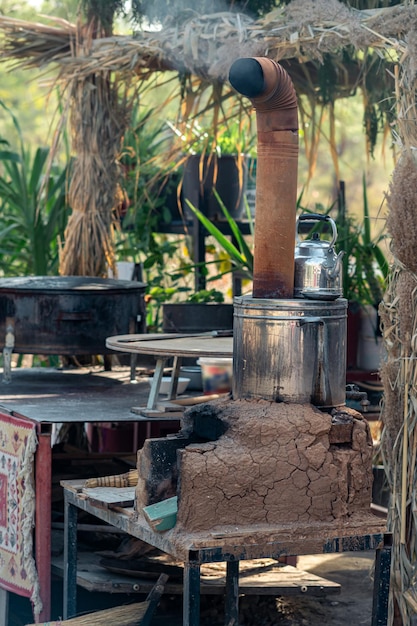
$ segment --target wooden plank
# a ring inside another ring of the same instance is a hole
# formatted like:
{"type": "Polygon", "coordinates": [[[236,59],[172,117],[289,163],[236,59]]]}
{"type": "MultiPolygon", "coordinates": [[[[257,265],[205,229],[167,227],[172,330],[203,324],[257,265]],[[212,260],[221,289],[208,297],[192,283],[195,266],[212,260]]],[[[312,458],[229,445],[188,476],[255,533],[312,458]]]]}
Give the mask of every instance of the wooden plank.
{"type": "MultiPolygon", "coordinates": [[[[125,534],[123,530],[106,524],[99,524],[77,523],[77,531],[82,532],[89,532],[111,534],[125,534]]],[[[65,526],[63,522],[52,522],[51,526],[53,530],[64,530],[65,526]]]]}
{"type": "Polygon", "coordinates": [[[176,411],[168,411],[157,409],[148,409],[146,406],[138,407],[132,407],[131,412],[142,416],[146,418],[153,418],[157,419],[161,418],[176,419],[181,419],[183,415],[183,410],[178,410],[178,406],[176,411]]]}
{"type": "MultiPolygon", "coordinates": [[[[286,596],[303,595],[323,597],[340,593],[342,585],[288,565],[281,565],[274,560],[260,559],[260,560],[240,561],[239,586],[240,593],[248,595],[257,595],[286,596]]],[[[118,574],[100,567],[99,563],[101,557],[97,554],[89,552],[79,552],[78,559],[77,584],[81,587],[91,592],[98,591],[108,593],[148,593],[155,583],[155,578],[145,578],[138,575],[126,575],[118,574]]],[[[201,593],[205,595],[223,595],[225,588],[226,563],[212,563],[201,565],[201,593]]],[[[165,588],[166,594],[181,595],[183,591],[183,583],[169,579],[165,588]]],[[[63,572],[63,566],[62,557],[52,557],[52,572],[62,578],[63,572]]]]}
{"type": "Polygon", "coordinates": [[[178,413],[184,409],[180,409],[178,404],[175,401],[171,400],[166,400],[164,401],[158,401],[156,405],[156,411],[159,411],[167,413],[171,413],[173,412],[178,413]]]}
{"type": "Polygon", "coordinates": [[[67,480],[67,479],[60,481],[60,485],[64,488],[76,494],[81,493],[84,485],[84,482],[86,481],[78,479],[71,479],[67,480]]]}
{"type": "MultiPolygon", "coordinates": [[[[155,581],[154,579],[142,579],[115,574],[106,570],[99,566],[100,555],[89,552],[78,552],[77,561],[77,585],[88,591],[92,592],[96,591],[106,593],[145,593],[149,592],[155,581]]],[[[63,578],[63,563],[62,556],[52,556],[52,573],[63,578]]]]}
{"type": "Polygon", "coordinates": [[[166,407],[164,405],[168,405],[169,409],[174,409],[178,410],[178,406],[191,406],[211,401],[229,395],[228,392],[224,394],[211,394],[195,396],[184,396],[168,401],[163,401],[156,406],[166,407]]]}
{"type": "Polygon", "coordinates": [[[120,506],[124,507],[128,506],[132,503],[133,504],[135,496],[135,487],[127,487],[123,488],[111,487],[103,487],[87,488],[83,487],[82,492],[88,499],[106,505],[120,506]]]}
{"type": "MultiPolygon", "coordinates": [[[[323,594],[327,592],[334,593],[340,593],[341,585],[288,565],[278,565],[275,561],[273,565],[254,566],[254,561],[240,561],[239,566],[239,591],[246,594],[261,595],[280,595],[284,588],[287,595],[294,595],[309,592],[311,588],[317,588],[315,592],[322,590],[323,594]]],[[[202,566],[202,584],[209,585],[213,582],[217,585],[226,583],[226,568],[224,563],[211,563],[202,566]]]]}
{"type": "Polygon", "coordinates": [[[176,523],[178,507],[178,497],[174,496],[157,503],[144,507],[143,510],[144,515],[148,522],[154,530],[161,532],[173,528],[176,523]]]}

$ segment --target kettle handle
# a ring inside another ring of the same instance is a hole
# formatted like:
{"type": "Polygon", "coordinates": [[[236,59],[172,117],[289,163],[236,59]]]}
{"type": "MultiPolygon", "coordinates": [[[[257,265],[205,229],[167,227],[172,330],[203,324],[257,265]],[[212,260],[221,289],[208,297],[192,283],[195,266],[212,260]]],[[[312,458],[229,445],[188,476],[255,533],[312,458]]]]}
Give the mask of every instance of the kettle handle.
{"type": "Polygon", "coordinates": [[[303,214],[297,217],[296,226],[296,233],[297,243],[299,240],[298,225],[300,221],[306,221],[315,222],[317,221],[330,222],[332,229],[332,239],[329,247],[332,249],[337,239],[337,228],[335,223],[333,219],[328,215],[324,215],[313,213],[309,214],[303,214]]]}

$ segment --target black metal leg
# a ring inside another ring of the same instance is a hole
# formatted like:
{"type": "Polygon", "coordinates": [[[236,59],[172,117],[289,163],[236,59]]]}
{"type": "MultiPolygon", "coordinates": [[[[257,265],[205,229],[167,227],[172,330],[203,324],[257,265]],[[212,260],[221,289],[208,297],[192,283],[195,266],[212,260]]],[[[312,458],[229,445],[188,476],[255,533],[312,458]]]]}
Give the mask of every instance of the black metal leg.
{"type": "Polygon", "coordinates": [[[69,503],[65,492],[64,507],[64,565],[63,588],[63,619],[65,620],[76,615],[76,598],[77,590],[76,586],[77,570],[77,523],[78,511],[76,507],[69,503]]]}
{"type": "Polygon", "coordinates": [[[171,378],[168,395],[167,400],[175,400],[177,396],[178,378],[180,374],[180,369],[182,362],[182,357],[176,356],[178,357],[174,357],[172,375],[171,373],[171,378]]]}
{"type": "Polygon", "coordinates": [[[130,357],[130,381],[131,383],[135,383],[137,382],[136,377],[136,371],[138,354],[136,353],[132,353],[130,357]]]}
{"type": "Polygon", "coordinates": [[[388,609],[390,578],[391,560],[392,544],[392,536],[387,534],[384,538],[384,545],[376,550],[375,563],[375,572],[373,594],[372,621],[371,626],[387,626],[388,622],[388,609]]]}
{"type": "Polygon", "coordinates": [[[200,563],[195,561],[186,561],[184,565],[183,608],[183,626],[199,626],[200,622],[200,563]]]}
{"type": "MultiPolygon", "coordinates": [[[[196,265],[195,270],[195,290],[198,291],[206,289],[206,279],[205,275],[201,270],[202,265],[205,261],[205,237],[207,232],[195,215],[193,218],[193,260],[196,265]]],[[[199,206],[200,210],[203,210],[203,207],[199,206]]]]}
{"type": "Polygon", "coordinates": [[[9,623],[8,617],[9,597],[9,592],[1,588],[0,589],[0,626],[7,626],[9,623]]]}
{"type": "Polygon", "coordinates": [[[228,561],[226,567],[226,584],[225,607],[225,626],[238,626],[239,604],[239,561],[228,561]]]}

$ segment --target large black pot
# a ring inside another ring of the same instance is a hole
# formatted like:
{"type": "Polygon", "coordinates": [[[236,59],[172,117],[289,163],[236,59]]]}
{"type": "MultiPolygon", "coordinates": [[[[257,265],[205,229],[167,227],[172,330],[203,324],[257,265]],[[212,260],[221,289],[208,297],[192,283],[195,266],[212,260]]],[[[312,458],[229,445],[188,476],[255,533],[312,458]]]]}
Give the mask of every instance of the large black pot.
{"type": "Polygon", "coordinates": [[[13,351],[18,353],[71,355],[76,354],[105,354],[114,352],[106,348],[105,341],[109,336],[141,332],[145,332],[145,313],[144,294],[146,285],[139,282],[78,276],[48,277],[37,276],[0,279],[0,348],[5,346],[6,323],[14,325],[15,344],[13,351]]]}
{"type": "Polygon", "coordinates": [[[205,332],[213,330],[231,330],[233,327],[233,304],[225,303],[163,303],[163,331],[167,333],[194,333],[205,332]]]}
{"type": "Polygon", "coordinates": [[[220,198],[233,218],[239,220],[244,210],[244,201],[247,177],[247,157],[242,157],[240,167],[237,156],[227,155],[220,157],[213,155],[191,155],[185,163],[182,191],[182,196],[184,203],[184,212],[189,218],[194,216],[185,201],[187,199],[213,221],[227,221],[212,189],[216,189],[220,198]]]}

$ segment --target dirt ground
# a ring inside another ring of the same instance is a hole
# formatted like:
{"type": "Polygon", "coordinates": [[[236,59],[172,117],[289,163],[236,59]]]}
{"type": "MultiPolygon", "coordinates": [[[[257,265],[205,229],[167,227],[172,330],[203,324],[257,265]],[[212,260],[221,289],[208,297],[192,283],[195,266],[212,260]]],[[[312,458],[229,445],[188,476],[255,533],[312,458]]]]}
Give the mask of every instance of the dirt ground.
{"type": "MultiPolygon", "coordinates": [[[[340,584],[341,588],[340,593],[332,593],[319,598],[306,595],[289,596],[277,598],[270,596],[247,596],[241,598],[239,626],[371,626],[373,585],[372,576],[374,561],[374,551],[326,555],[302,556],[297,560],[299,568],[340,584]]],[[[151,626],[182,626],[182,599],[178,596],[164,596],[151,622],[151,626]]],[[[201,600],[201,626],[224,626],[223,598],[215,596],[203,596],[201,600]]],[[[28,600],[12,596],[9,626],[21,626],[31,622],[31,614],[28,600]]],[[[79,589],[79,610],[87,612],[98,609],[98,596],[79,589]]],[[[123,599],[117,594],[106,594],[106,607],[132,601],[129,597],[123,599]]],[[[58,606],[62,607],[61,587],[63,582],[54,581],[53,597],[58,606]]]]}
{"type": "MultiPolygon", "coordinates": [[[[239,626],[371,626],[372,610],[374,552],[361,552],[330,555],[300,556],[297,567],[342,585],[340,593],[333,593],[319,598],[306,595],[291,596],[277,598],[270,596],[247,596],[241,598],[239,626]]],[[[224,626],[223,602],[221,598],[210,596],[204,596],[201,603],[201,626],[224,626]]],[[[151,626],[182,626],[181,611],[178,599],[164,598],[151,626]]]]}
{"type": "Polygon", "coordinates": [[[364,552],[351,554],[303,556],[299,558],[298,567],[335,582],[341,584],[341,593],[322,599],[317,599],[304,597],[294,599],[289,603],[294,612],[290,624],[296,626],[345,626],[371,625],[372,609],[374,552],[364,552]]]}

